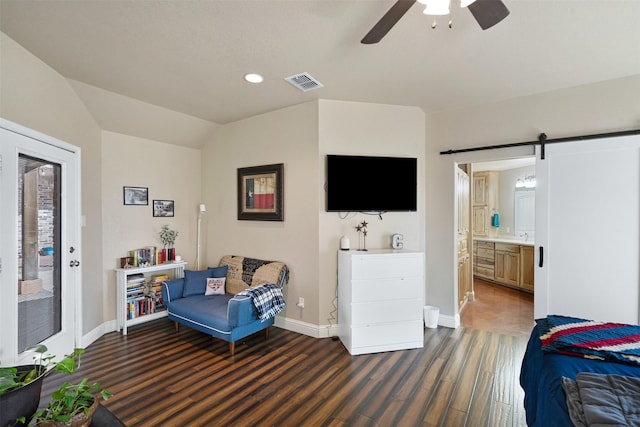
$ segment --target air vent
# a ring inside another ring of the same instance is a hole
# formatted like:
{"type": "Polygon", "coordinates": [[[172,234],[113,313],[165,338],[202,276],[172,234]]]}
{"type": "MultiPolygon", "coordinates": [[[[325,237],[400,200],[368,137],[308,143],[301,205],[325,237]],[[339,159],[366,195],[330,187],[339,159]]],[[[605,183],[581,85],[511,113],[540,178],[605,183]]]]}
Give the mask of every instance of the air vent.
{"type": "Polygon", "coordinates": [[[288,77],[286,77],[285,80],[302,91],[305,92],[319,88],[324,87],[321,83],[305,72],[288,77]]]}

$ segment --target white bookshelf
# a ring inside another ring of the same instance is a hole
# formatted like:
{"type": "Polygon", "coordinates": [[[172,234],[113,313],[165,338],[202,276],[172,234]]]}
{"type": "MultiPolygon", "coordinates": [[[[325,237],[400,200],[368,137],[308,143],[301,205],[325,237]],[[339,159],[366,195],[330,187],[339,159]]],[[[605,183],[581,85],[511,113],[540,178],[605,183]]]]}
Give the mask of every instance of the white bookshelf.
{"type": "Polygon", "coordinates": [[[128,318],[127,285],[130,276],[137,274],[143,274],[145,278],[149,278],[153,275],[161,273],[167,274],[172,278],[180,278],[184,277],[184,268],[187,262],[169,262],[163,264],[146,267],[128,268],[121,268],[115,269],[116,275],[116,282],[117,322],[118,330],[122,330],[123,335],[127,335],[127,328],[139,324],[167,316],[166,310],[143,315],[130,319],[128,318]]]}

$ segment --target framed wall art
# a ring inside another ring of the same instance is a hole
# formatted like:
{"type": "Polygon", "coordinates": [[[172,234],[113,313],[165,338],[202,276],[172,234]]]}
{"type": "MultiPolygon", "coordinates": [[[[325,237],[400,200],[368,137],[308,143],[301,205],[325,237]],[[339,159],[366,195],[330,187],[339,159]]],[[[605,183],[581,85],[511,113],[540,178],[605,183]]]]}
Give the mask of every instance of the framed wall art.
{"type": "Polygon", "coordinates": [[[174,217],[174,200],[153,200],[153,217],[174,217]]]}
{"type": "Polygon", "coordinates": [[[139,187],[123,186],[123,201],[124,205],[148,205],[148,188],[144,187],[139,187]]]}
{"type": "Polygon", "coordinates": [[[242,168],[238,168],[238,220],[280,221],[284,220],[283,210],[284,180],[283,164],[268,165],[242,168]]]}

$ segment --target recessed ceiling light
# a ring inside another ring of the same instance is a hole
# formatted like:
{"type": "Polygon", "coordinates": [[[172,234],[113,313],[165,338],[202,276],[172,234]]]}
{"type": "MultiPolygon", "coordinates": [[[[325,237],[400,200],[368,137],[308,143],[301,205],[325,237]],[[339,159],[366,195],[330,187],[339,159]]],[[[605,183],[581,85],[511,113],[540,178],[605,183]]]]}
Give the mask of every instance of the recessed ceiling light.
{"type": "Polygon", "coordinates": [[[262,75],[255,73],[249,73],[244,76],[244,78],[247,82],[254,83],[259,83],[263,82],[264,79],[262,75]]]}

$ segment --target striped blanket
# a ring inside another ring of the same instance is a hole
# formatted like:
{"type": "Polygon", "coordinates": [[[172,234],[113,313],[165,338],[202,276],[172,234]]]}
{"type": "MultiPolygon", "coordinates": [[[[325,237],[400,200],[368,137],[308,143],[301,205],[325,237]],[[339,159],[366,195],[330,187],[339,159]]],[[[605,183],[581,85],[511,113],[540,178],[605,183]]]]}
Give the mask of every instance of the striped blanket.
{"type": "Polygon", "coordinates": [[[634,364],[640,364],[640,326],[634,325],[598,321],[555,315],[550,315],[545,318],[536,320],[540,335],[543,352],[567,354],[585,358],[624,362],[634,364]]]}
{"type": "Polygon", "coordinates": [[[264,321],[274,316],[285,308],[286,304],[281,287],[274,284],[265,284],[267,283],[245,289],[237,294],[251,297],[253,303],[257,310],[259,319],[264,321]]]}

